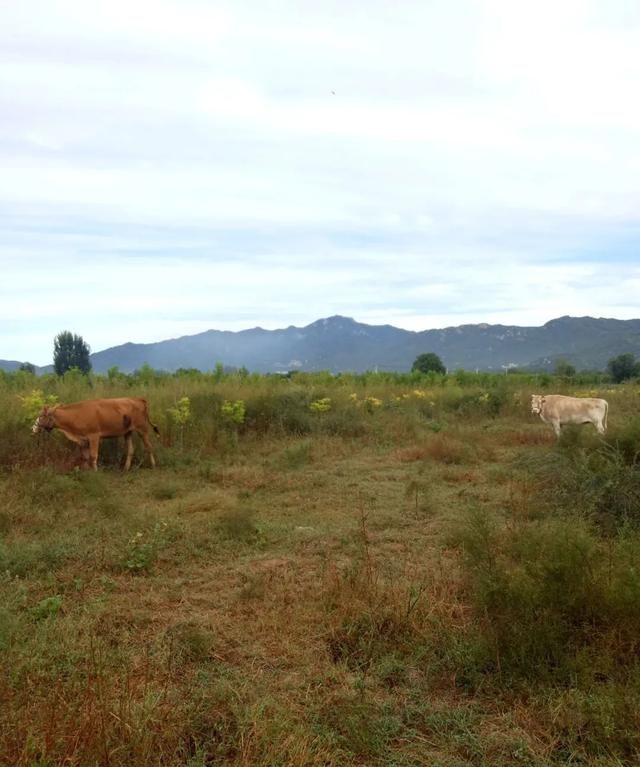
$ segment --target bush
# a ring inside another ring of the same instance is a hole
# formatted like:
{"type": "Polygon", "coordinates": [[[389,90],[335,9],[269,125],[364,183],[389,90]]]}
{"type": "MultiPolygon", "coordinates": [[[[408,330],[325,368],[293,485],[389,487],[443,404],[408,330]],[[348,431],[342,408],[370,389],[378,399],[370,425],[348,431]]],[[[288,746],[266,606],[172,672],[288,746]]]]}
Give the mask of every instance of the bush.
{"type": "Polygon", "coordinates": [[[473,664],[480,673],[492,672],[508,678],[525,677],[539,680],[567,682],[577,673],[590,677],[597,674],[599,664],[614,656],[620,664],[632,662],[640,646],[640,575],[633,564],[640,552],[640,537],[620,536],[608,543],[603,542],[585,522],[553,520],[531,523],[512,530],[501,530],[478,511],[471,514],[457,539],[463,548],[467,579],[475,610],[478,642],[473,664]]]}
{"type": "Polygon", "coordinates": [[[363,436],[367,431],[362,413],[354,408],[349,408],[330,412],[324,415],[319,425],[321,433],[332,436],[338,436],[352,438],[363,436]]]}
{"type": "Polygon", "coordinates": [[[312,460],[312,442],[309,440],[304,440],[293,444],[287,447],[284,451],[278,458],[276,463],[279,467],[287,469],[297,469],[309,464],[312,460]]]}
{"type": "Polygon", "coordinates": [[[247,509],[241,509],[230,511],[223,514],[218,521],[217,527],[223,538],[233,541],[245,543],[253,543],[258,539],[259,531],[253,519],[254,511],[247,509]]]}
{"type": "Polygon", "coordinates": [[[595,438],[591,445],[581,445],[576,429],[566,429],[560,441],[558,449],[529,461],[528,467],[538,482],[538,497],[544,505],[560,514],[574,514],[594,520],[603,533],[611,534],[625,525],[640,527],[640,467],[637,463],[637,434],[633,428],[621,433],[619,437],[611,435],[605,444],[595,438]]]}
{"type": "Polygon", "coordinates": [[[312,429],[312,415],[309,410],[310,400],[309,392],[301,390],[282,392],[275,392],[259,396],[246,402],[245,423],[247,428],[261,434],[272,432],[283,434],[295,434],[300,435],[309,433],[312,429]]]}

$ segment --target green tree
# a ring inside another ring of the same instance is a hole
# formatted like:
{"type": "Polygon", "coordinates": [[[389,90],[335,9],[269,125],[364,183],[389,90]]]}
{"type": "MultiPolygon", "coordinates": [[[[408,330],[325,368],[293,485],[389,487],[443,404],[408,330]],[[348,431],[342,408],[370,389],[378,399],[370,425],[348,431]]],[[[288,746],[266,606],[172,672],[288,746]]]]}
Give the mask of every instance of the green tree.
{"type": "Polygon", "coordinates": [[[440,357],[434,353],[430,352],[421,354],[416,358],[412,366],[411,370],[423,373],[427,373],[432,372],[444,374],[446,373],[446,369],[440,357]]]}
{"type": "Polygon", "coordinates": [[[631,353],[624,353],[612,358],[608,361],[607,368],[614,382],[619,383],[623,381],[640,375],[640,364],[636,361],[635,356],[631,353]]]}
{"type": "Polygon", "coordinates": [[[215,363],[215,368],[213,374],[213,378],[216,383],[222,381],[225,375],[224,367],[223,363],[219,361],[215,363]]]}
{"type": "Polygon", "coordinates": [[[566,378],[573,378],[576,374],[576,368],[564,359],[558,359],[556,363],[554,372],[558,376],[566,378]]]}
{"type": "Polygon", "coordinates": [[[135,370],[132,376],[137,379],[142,383],[146,385],[151,384],[157,377],[157,373],[149,364],[145,362],[140,368],[135,370]]]}
{"type": "Polygon", "coordinates": [[[55,373],[59,376],[63,375],[69,370],[74,367],[78,369],[84,374],[88,374],[91,369],[91,363],[89,358],[90,352],[90,346],[84,341],[82,337],[69,331],[62,331],[54,338],[54,351],[53,360],[55,373]]]}
{"type": "Polygon", "coordinates": [[[20,371],[28,373],[35,375],[36,371],[35,367],[32,363],[28,362],[27,362],[20,364],[19,369],[20,371]]]}
{"type": "Polygon", "coordinates": [[[121,371],[117,365],[113,365],[107,369],[107,378],[109,382],[113,384],[118,383],[124,383],[127,379],[127,375],[121,371]]]}

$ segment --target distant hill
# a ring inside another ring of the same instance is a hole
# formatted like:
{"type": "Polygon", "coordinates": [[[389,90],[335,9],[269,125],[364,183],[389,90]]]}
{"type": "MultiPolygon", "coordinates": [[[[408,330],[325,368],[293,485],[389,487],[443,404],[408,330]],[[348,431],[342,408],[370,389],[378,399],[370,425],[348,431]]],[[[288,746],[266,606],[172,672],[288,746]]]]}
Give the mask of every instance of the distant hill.
{"type": "Polygon", "coordinates": [[[18,369],[22,363],[18,361],[0,360],[0,369],[10,372],[18,369]]]}
{"type": "MultiPolygon", "coordinates": [[[[18,370],[24,362],[20,361],[8,360],[0,360],[0,370],[4,370],[8,372],[12,372],[18,370]]],[[[35,371],[37,374],[41,374],[53,371],[53,365],[43,366],[41,367],[34,365],[35,371]]]]}
{"type": "MultiPolygon", "coordinates": [[[[148,344],[128,343],[91,354],[94,371],[103,372],[116,365],[124,372],[131,372],[145,364],[157,369],[172,371],[181,368],[213,369],[218,361],[229,367],[243,367],[259,372],[328,370],[333,372],[377,370],[408,371],[416,356],[424,352],[436,352],[450,370],[458,369],[497,371],[513,366],[535,370],[553,369],[559,357],[565,359],[579,369],[603,369],[611,357],[629,351],[640,357],[640,319],[626,320],[567,316],[552,320],[541,327],[529,327],[477,324],[414,332],[387,325],[375,326],[357,322],[348,317],[335,316],[318,320],[304,327],[291,327],[272,331],[256,328],[236,332],[211,330],[194,335],[148,344]]],[[[20,363],[0,361],[0,369],[16,369],[20,363]]]]}

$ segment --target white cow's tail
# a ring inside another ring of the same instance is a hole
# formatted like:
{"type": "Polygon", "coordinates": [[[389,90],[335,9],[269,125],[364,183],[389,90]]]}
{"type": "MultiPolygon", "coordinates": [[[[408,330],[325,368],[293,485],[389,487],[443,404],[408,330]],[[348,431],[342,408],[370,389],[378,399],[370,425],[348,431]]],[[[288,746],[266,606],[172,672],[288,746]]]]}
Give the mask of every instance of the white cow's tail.
{"type": "Polygon", "coordinates": [[[605,431],[607,430],[607,426],[608,406],[608,401],[604,399],[605,405],[605,409],[603,421],[603,426],[605,431]]]}

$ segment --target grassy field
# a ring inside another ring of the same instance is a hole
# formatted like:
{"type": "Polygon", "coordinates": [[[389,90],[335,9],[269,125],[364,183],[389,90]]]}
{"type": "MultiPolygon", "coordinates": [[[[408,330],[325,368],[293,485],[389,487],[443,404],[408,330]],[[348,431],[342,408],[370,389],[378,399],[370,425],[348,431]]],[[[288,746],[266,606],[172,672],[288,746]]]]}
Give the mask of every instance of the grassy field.
{"type": "Polygon", "coordinates": [[[567,430],[558,446],[551,430],[527,411],[532,384],[505,377],[411,381],[381,377],[301,376],[293,380],[251,376],[180,376],[127,379],[114,372],[109,378],[5,376],[0,381],[0,759],[2,767],[203,765],[383,765],[387,766],[628,765],[640,762],[640,452],[639,386],[584,387],[545,380],[551,391],[607,397],[610,406],[606,441],[590,427],[567,430]],[[30,425],[41,402],[127,395],[146,396],[162,437],[156,441],[159,468],[152,472],[138,440],[132,472],[118,471],[122,444],[103,443],[99,473],[74,471],[75,449],[61,434],[31,436],[30,425]]]}

